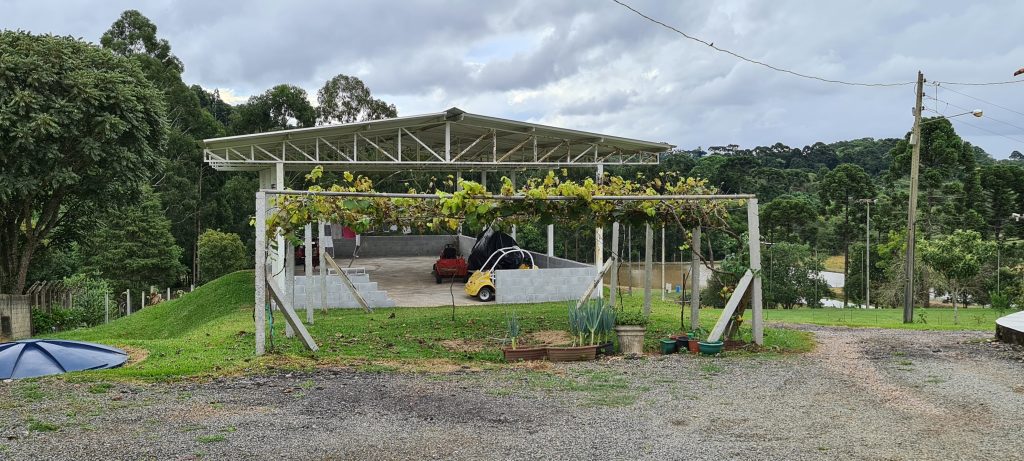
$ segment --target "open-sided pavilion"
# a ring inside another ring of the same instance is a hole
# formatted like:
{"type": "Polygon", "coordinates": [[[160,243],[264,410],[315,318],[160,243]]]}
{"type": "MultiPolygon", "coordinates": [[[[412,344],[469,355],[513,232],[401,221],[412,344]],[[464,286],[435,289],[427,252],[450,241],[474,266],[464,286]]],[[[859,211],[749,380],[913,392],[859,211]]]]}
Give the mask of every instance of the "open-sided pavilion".
{"type": "MultiPolygon", "coordinates": [[[[209,165],[220,171],[254,171],[259,173],[261,190],[257,204],[257,223],[262,220],[269,196],[285,191],[286,171],[308,172],[318,165],[326,170],[357,173],[414,170],[454,173],[458,176],[482,172],[481,181],[486,188],[486,172],[503,172],[515,181],[517,171],[574,168],[592,169],[599,181],[606,165],[657,165],[660,155],[675,147],[667,143],[640,140],[468,113],[456,107],[442,112],[379,120],[224,137],[204,140],[204,158],[209,165]]],[[[267,261],[278,287],[287,287],[286,279],[294,278],[292,264],[285,265],[284,256],[257,248],[257,261],[267,261]]],[[[699,281],[699,228],[694,230],[692,271],[694,288],[699,281]]],[[[595,231],[595,265],[600,267],[604,261],[603,229],[595,231]]],[[[756,287],[756,306],[760,312],[760,280],[755,271],[743,282],[756,287]]],[[[547,255],[554,256],[554,229],[550,224],[547,229],[547,255]]],[[[756,198],[745,196],[732,198],[750,198],[747,210],[753,210],[753,226],[756,230],[756,198]]],[[[313,255],[311,233],[308,226],[305,237],[306,254],[313,255]]],[[[759,250],[752,247],[752,269],[760,269],[759,250]],[[753,264],[755,253],[758,265],[753,264]]],[[[262,328],[257,325],[257,352],[262,354],[262,328]]],[[[695,317],[699,301],[694,290],[691,316],[695,317]]],[[[277,247],[289,254],[288,246],[280,236],[277,247]]],[[[279,299],[283,311],[292,307],[287,299],[279,299]]],[[[311,258],[306,258],[306,273],[311,274],[311,258]]],[[[312,322],[312,309],[307,305],[307,322],[312,322]]],[[[257,305],[257,324],[262,316],[261,306],[257,305]]],[[[322,222],[317,233],[324,238],[322,222]]],[[[617,226],[613,226],[613,240],[617,235],[617,226]]],[[[266,288],[257,286],[258,294],[266,288]]],[[[652,250],[648,239],[648,254],[652,250]]],[[[295,293],[286,288],[283,293],[295,293]]]]}

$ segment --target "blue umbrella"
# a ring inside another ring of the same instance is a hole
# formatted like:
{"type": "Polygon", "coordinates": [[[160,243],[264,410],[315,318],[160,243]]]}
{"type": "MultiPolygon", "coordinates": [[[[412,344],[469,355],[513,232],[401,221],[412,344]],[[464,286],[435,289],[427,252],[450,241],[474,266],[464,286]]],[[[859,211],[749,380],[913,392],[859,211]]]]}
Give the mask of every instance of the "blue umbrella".
{"type": "Polygon", "coordinates": [[[99,344],[77,341],[42,339],[30,339],[4,343],[0,343],[0,379],[11,379],[28,378],[76,371],[115,368],[124,364],[128,358],[127,353],[119,349],[99,344]]]}

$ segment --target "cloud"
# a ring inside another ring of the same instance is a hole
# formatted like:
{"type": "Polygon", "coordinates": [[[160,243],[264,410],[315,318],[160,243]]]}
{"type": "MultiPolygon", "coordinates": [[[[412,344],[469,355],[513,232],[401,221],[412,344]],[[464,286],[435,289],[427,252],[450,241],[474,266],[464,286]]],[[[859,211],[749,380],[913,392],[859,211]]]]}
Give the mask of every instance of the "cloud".
{"type": "MultiPolygon", "coordinates": [[[[320,1],[286,2],[229,0],[213,2],[157,0],[137,6],[124,0],[95,4],[28,0],[5,2],[3,26],[78,36],[95,41],[123,9],[136,7],[153,20],[186,66],[186,80],[240,99],[280,83],[298,84],[313,95],[328,78],[340,73],[360,76],[378,96],[395,103],[402,114],[433,112],[452,106],[479,113],[667,142],[687,147],[736,143],[746,147],[781,142],[795,146],[850,138],[902,136],[911,126],[912,87],[866,88],[828,84],[783,74],[719,53],[649,22],[611,2],[585,0],[496,2],[459,1],[348,2],[320,1]]],[[[912,81],[920,68],[931,81],[989,81],[1010,79],[1012,71],[1024,65],[1024,47],[1014,33],[1024,5],[1010,0],[988,2],[851,0],[840,2],[775,1],[775,3],[631,0],[638,9],[676,27],[757,60],[826,78],[856,81],[912,81]]],[[[1024,148],[1023,116],[938,88],[938,98],[960,106],[984,108],[986,113],[1011,125],[982,118],[958,125],[958,132],[999,158],[1024,148]]],[[[1009,108],[1024,107],[1024,85],[953,88],[1009,108]]],[[[954,113],[950,107],[931,101],[936,111],[954,113]]]]}

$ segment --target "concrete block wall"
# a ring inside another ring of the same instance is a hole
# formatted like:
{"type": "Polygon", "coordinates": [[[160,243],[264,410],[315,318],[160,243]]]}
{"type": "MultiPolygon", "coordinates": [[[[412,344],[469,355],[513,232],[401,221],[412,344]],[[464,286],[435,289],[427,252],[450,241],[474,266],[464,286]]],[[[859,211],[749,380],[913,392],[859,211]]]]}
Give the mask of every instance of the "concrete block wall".
{"type": "Polygon", "coordinates": [[[495,283],[497,288],[496,303],[529,303],[563,301],[579,299],[597,275],[597,269],[589,265],[583,267],[569,268],[546,268],[526,270],[501,270],[495,272],[495,283]]]}
{"type": "Polygon", "coordinates": [[[594,267],[589,264],[547,255],[546,254],[530,251],[533,256],[536,265],[541,268],[555,269],[558,268],[579,268],[594,267]]]}
{"type": "Polygon", "coordinates": [[[31,327],[31,316],[30,295],[12,295],[0,294],[0,335],[0,339],[7,340],[16,340],[30,338],[32,334],[31,327]]]}
{"type": "MultiPolygon", "coordinates": [[[[438,256],[446,244],[458,243],[462,245],[461,241],[457,242],[456,236],[444,235],[373,235],[361,237],[361,247],[358,254],[362,257],[388,257],[411,256],[438,256]]],[[[335,257],[344,259],[351,255],[355,246],[355,239],[334,238],[335,257]]]]}

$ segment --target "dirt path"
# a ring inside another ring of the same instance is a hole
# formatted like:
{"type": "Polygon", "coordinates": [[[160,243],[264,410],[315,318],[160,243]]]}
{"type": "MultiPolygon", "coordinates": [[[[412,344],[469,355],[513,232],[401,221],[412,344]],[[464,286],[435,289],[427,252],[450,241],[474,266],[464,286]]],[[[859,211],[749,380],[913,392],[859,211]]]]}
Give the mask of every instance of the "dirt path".
{"type": "Polygon", "coordinates": [[[400,459],[550,459],[555,458],[636,459],[1023,459],[1024,351],[986,344],[987,334],[972,332],[927,332],[794,326],[814,333],[820,344],[814,352],[800,356],[703,358],[675,356],[554,366],[544,372],[521,369],[443,374],[363,373],[345,370],[238,377],[205,383],[139,384],[76,384],[58,380],[0,384],[0,459],[400,459]]]}

